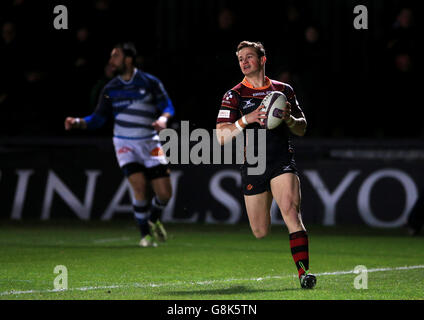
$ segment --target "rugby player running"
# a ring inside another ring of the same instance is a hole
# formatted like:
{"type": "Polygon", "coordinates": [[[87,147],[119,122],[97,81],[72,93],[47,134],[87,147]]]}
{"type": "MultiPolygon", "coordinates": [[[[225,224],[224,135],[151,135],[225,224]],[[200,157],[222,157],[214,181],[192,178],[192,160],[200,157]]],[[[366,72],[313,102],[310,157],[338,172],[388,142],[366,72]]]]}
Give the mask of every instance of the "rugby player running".
{"type": "Polygon", "coordinates": [[[170,181],[170,170],[159,139],[158,132],[166,127],[168,119],[174,115],[174,107],[160,80],[153,76],[136,68],[134,62],[136,55],[135,46],[131,43],[123,43],[115,46],[112,51],[109,62],[117,74],[102,90],[97,107],[92,114],[83,118],[67,117],[65,121],[65,129],[96,129],[104,125],[107,119],[113,119],[114,125],[113,143],[118,162],[131,187],[134,216],[140,230],[141,238],[139,245],[143,247],[157,247],[157,240],[164,242],[167,238],[167,233],[160,219],[163,210],[172,196],[172,189],[170,181]],[[149,182],[155,194],[150,202],[147,196],[147,187],[149,182]]]}
{"type": "MultiPolygon", "coordinates": [[[[286,109],[283,116],[283,123],[275,129],[266,131],[266,168],[263,175],[247,175],[247,168],[251,165],[245,162],[241,167],[242,185],[245,203],[251,229],[256,238],[263,238],[268,234],[271,222],[270,211],[272,200],[276,201],[288,230],[291,252],[298,271],[301,288],[313,288],[316,283],[316,277],[309,272],[309,258],[308,235],[301,218],[300,207],[301,198],[300,183],[294,157],[294,151],[290,139],[290,134],[304,136],[307,124],[305,117],[298,103],[293,89],[290,85],[270,79],[265,76],[265,64],[267,59],[263,45],[258,42],[243,41],[238,45],[236,53],[244,79],[224,95],[217,119],[217,136],[221,144],[226,143],[228,139],[220,133],[228,129],[234,137],[247,128],[252,129],[256,132],[263,127],[262,121],[266,118],[266,114],[262,109],[261,102],[266,95],[273,91],[279,91],[284,93],[288,100],[286,109]]],[[[256,143],[259,139],[253,139],[256,143]]]]}

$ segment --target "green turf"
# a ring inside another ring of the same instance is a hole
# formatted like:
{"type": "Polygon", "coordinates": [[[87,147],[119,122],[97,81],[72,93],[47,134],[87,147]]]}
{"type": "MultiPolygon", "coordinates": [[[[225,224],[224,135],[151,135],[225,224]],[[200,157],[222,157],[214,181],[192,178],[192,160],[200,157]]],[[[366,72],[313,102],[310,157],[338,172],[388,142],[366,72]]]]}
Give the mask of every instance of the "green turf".
{"type": "Polygon", "coordinates": [[[327,227],[309,226],[310,260],[311,272],[318,274],[317,287],[313,290],[300,290],[295,267],[290,252],[286,228],[273,226],[271,234],[262,240],[253,238],[248,225],[196,225],[176,224],[166,225],[170,235],[169,241],[156,248],[138,248],[139,234],[131,221],[99,222],[68,222],[56,223],[28,222],[20,223],[3,221],[0,230],[0,299],[89,299],[202,300],[240,299],[259,300],[312,299],[316,300],[343,299],[424,299],[424,237],[408,237],[403,230],[370,229],[355,227],[327,227]],[[342,271],[351,271],[358,265],[365,265],[370,271],[368,275],[368,289],[354,289],[355,274],[324,274],[342,271]],[[65,265],[68,271],[68,290],[55,293],[53,282],[58,275],[53,272],[56,265],[65,265]],[[392,270],[403,266],[422,266],[415,269],[392,270]],[[374,269],[389,268],[383,272],[374,269]]]}

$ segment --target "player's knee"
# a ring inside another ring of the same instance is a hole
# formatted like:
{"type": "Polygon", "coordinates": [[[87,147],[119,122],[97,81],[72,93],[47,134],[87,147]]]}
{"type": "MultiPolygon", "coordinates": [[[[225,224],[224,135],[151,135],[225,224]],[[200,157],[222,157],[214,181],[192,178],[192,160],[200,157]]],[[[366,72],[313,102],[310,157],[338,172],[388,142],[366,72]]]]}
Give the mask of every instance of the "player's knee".
{"type": "Polygon", "coordinates": [[[168,190],[164,192],[161,192],[156,195],[158,199],[160,202],[161,203],[165,205],[169,202],[172,196],[172,191],[170,190],[168,190]]]}
{"type": "Polygon", "coordinates": [[[161,203],[165,203],[165,204],[169,202],[172,196],[172,187],[170,183],[169,181],[169,183],[165,183],[158,185],[154,188],[156,197],[161,203]]]}
{"type": "Polygon", "coordinates": [[[266,228],[252,228],[252,232],[254,236],[258,239],[261,239],[267,236],[268,232],[268,229],[266,228]]]}

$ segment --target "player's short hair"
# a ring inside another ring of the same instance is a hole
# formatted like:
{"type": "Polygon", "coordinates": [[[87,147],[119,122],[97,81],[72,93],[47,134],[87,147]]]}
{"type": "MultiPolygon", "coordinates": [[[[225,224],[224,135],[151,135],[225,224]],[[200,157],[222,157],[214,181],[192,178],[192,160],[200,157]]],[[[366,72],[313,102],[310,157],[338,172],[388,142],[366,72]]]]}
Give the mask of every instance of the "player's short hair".
{"type": "Polygon", "coordinates": [[[135,45],[131,42],[122,42],[115,45],[114,48],[119,48],[123,50],[124,56],[133,58],[133,62],[134,62],[137,55],[137,51],[135,45]]]}
{"type": "Polygon", "coordinates": [[[238,52],[244,48],[249,47],[254,48],[257,53],[258,57],[260,58],[266,55],[264,46],[263,45],[261,42],[241,41],[243,42],[240,42],[238,46],[237,45],[236,55],[238,55],[238,52]]]}

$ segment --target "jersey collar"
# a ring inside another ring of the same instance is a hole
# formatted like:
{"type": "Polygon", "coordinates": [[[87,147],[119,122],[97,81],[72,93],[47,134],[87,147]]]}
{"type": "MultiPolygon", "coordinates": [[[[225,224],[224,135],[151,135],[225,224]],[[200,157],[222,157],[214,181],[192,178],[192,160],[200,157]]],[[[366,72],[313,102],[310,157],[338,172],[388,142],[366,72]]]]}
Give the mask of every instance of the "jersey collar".
{"type": "Polygon", "coordinates": [[[241,83],[247,87],[256,90],[260,90],[267,89],[271,84],[271,80],[267,77],[265,75],[265,85],[261,87],[258,87],[254,88],[248,81],[245,76],[241,83]]]}
{"type": "Polygon", "coordinates": [[[125,84],[130,84],[133,80],[138,70],[137,68],[134,68],[132,76],[130,80],[129,81],[125,81],[120,75],[118,76],[119,80],[125,84]]]}

